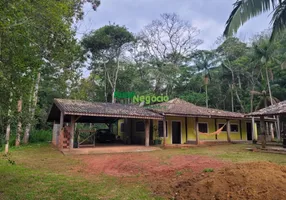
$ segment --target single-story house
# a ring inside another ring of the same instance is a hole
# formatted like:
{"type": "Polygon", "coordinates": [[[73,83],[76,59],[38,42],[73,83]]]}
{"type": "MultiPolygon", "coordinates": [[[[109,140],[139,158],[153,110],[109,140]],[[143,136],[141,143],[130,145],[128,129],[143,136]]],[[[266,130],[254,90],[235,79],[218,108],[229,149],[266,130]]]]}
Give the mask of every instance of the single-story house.
{"type": "MultiPolygon", "coordinates": [[[[48,118],[48,122],[54,122],[54,127],[59,126],[54,130],[53,137],[53,143],[58,146],[63,140],[60,139],[60,133],[65,123],[69,124],[70,129],[69,137],[65,138],[69,144],[73,144],[74,140],[75,126],[76,123],[118,123],[118,130],[117,134],[125,144],[139,144],[148,146],[156,140],[160,138],[164,145],[169,144],[177,144],[194,143],[198,144],[202,141],[243,141],[257,139],[257,126],[254,118],[247,118],[244,114],[197,106],[193,104],[177,98],[167,102],[161,103],[146,107],[142,107],[130,104],[86,102],[88,101],[61,99],[55,99],[48,118]]],[[[272,125],[273,119],[265,119],[272,125]]],[[[71,149],[74,145],[68,145],[71,149]]]]}

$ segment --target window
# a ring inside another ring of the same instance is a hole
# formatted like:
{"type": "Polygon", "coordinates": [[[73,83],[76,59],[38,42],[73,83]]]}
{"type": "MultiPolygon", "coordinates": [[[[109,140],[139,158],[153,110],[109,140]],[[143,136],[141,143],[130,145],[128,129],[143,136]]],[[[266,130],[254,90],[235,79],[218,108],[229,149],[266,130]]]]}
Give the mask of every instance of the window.
{"type": "MultiPolygon", "coordinates": [[[[159,121],[158,124],[158,129],[159,137],[164,137],[163,126],[163,121],[159,121]]],[[[166,137],[168,137],[167,124],[167,120],[165,126],[166,124],[166,137]]]]}
{"type": "Polygon", "coordinates": [[[208,133],[208,124],[206,123],[198,123],[198,126],[199,132],[206,133],[208,133]]]}
{"type": "Polygon", "coordinates": [[[231,132],[238,132],[238,125],[236,124],[231,124],[230,126],[231,132]]]}
{"type": "Polygon", "coordinates": [[[145,123],[142,121],[137,121],[136,124],[136,132],[141,132],[145,131],[145,123]]]}
{"type": "Polygon", "coordinates": [[[218,129],[219,129],[224,126],[224,128],[222,129],[222,131],[227,131],[227,125],[224,124],[218,124],[218,129]],[[225,126],[224,125],[225,125],[225,126]]]}
{"type": "Polygon", "coordinates": [[[121,123],[120,130],[120,132],[124,132],[124,123],[121,123]]]}

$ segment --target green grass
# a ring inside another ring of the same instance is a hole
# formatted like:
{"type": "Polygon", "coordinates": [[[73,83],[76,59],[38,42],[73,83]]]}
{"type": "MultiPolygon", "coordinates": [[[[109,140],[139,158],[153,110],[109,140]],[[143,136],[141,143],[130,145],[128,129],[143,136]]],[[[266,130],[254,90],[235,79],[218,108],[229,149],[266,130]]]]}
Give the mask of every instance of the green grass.
{"type": "Polygon", "coordinates": [[[214,172],[214,169],[212,168],[206,168],[202,171],[205,172],[207,173],[208,172],[214,172]]]}
{"type": "Polygon", "coordinates": [[[8,200],[13,199],[119,199],[155,199],[150,196],[150,192],[144,184],[139,183],[135,185],[122,182],[119,178],[105,175],[93,176],[86,177],[80,172],[72,170],[73,167],[79,165],[78,161],[69,157],[66,157],[46,144],[40,144],[36,145],[30,145],[11,149],[10,159],[16,162],[12,165],[7,158],[2,156],[0,160],[0,199],[8,200]]]}
{"type": "MultiPolygon", "coordinates": [[[[45,142],[15,148],[11,148],[9,156],[7,157],[0,154],[0,199],[8,200],[13,199],[102,199],[160,199],[153,196],[149,186],[142,181],[142,177],[138,176],[132,177],[132,181],[127,182],[125,178],[109,176],[104,174],[100,175],[93,175],[82,172],[78,166],[84,166],[76,156],[65,156],[45,142]]],[[[233,162],[241,162],[266,161],[284,165],[286,164],[286,156],[278,154],[251,152],[246,150],[249,145],[236,144],[238,145],[224,145],[205,147],[198,147],[187,149],[169,149],[161,151],[147,152],[145,153],[157,158],[162,163],[169,164],[169,159],[176,155],[196,155],[207,156],[221,160],[233,162]]],[[[178,170],[175,175],[180,176],[185,172],[178,170]]]]}

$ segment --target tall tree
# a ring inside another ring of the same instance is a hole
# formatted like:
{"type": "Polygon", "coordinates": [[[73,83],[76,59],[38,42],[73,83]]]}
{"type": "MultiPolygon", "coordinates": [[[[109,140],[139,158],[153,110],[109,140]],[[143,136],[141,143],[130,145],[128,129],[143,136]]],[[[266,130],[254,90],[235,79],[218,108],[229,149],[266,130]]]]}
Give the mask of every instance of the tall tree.
{"type": "Polygon", "coordinates": [[[142,42],[150,57],[149,63],[153,68],[153,74],[155,81],[154,93],[161,93],[164,89],[169,96],[174,85],[175,78],[179,72],[179,66],[181,66],[186,57],[194,51],[202,42],[202,40],[198,39],[199,31],[196,27],[193,27],[189,21],[184,20],[180,18],[180,16],[174,13],[165,13],[160,16],[160,19],[153,20],[149,25],[145,26],[139,35],[142,42]],[[173,73],[170,74],[170,68],[173,73]]]}
{"type": "Polygon", "coordinates": [[[117,25],[107,25],[97,30],[92,32],[88,35],[84,36],[82,43],[86,50],[91,54],[92,64],[91,68],[97,68],[105,73],[106,73],[106,77],[109,84],[111,88],[112,98],[112,103],[115,103],[115,93],[117,85],[118,74],[120,67],[121,60],[123,59],[127,51],[131,49],[130,43],[134,42],[135,38],[134,38],[133,34],[128,31],[127,28],[117,25]]]}
{"type": "Polygon", "coordinates": [[[206,107],[210,106],[208,104],[209,99],[208,96],[208,87],[209,81],[211,78],[210,70],[213,68],[217,67],[218,60],[216,59],[215,52],[203,50],[199,50],[197,51],[191,55],[191,61],[194,62],[195,68],[196,66],[199,72],[203,72],[203,77],[205,89],[205,97],[206,107]]]}

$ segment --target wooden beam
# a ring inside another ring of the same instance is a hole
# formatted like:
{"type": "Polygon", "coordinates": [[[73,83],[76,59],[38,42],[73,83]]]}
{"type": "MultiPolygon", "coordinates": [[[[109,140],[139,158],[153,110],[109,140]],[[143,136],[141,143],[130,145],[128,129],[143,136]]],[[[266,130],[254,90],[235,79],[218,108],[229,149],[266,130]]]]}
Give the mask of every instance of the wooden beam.
{"type": "Polygon", "coordinates": [[[61,132],[63,128],[64,120],[64,114],[65,113],[61,112],[60,117],[60,124],[59,129],[57,133],[56,142],[56,144],[59,148],[59,145],[63,145],[61,144],[59,144],[59,140],[61,132]]]}
{"type": "MultiPolygon", "coordinates": [[[[215,117],[215,130],[217,130],[218,129],[217,124],[217,119],[215,117]]],[[[216,133],[215,136],[216,141],[218,138],[216,133]]]]}
{"type": "Polygon", "coordinates": [[[163,123],[163,138],[164,136],[163,143],[164,148],[166,146],[166,142],[167,130],[166,123],[166,119],[164,116],[163,123]]]}
{"type": "Polygon", "coordinates": [[[148,147],[150,142],[150,138],[149,140],[150,134],[150,121],[151,120],[147,119],[145,121],[145,146],[148,147]]]}
{"type": "Polygon", "coordinates": [[[228,118],[227,123],[227,141],[230,142],[231,142],[230,131],[231,133],[230,125],[230,121],[228,118]]]}
{"type": "Polygon", "coordinates": [[[265,123],[264,116],[260,116],[260,133],[262,136],[262,148],[265,148],[266,146],[266,138],[265,123]]]}
{"type": "Polygon", "coordinates": [[[185,117],[185,126],[186,140],[186,144],[188,140],[188,119],[189,118],[185,117]]]}
{"type": "Polygon", "coordinates": [[[196,116],[195,121],[195,126],[196,140],[196,144],[199,145],[200,141],[199,140],[199,136],[198,123],[198,119],[196,116]]]}
{"type": "Polygon", "coordinates": [[[78,116],[75,118],[75,122],[77,122],[81,117],[82,116],[78,116]]]}
{"type": "Polygon", "coordinates": [[[252,141],[256,140],[257,141],[256,135],[255,132],[255,121],[253,116],[251,121],[252,131],[252,141]]]}
{"type": "Polygon", "coordinates": [[[70,141],[69,148],[72,149],[73,149],[74,143],[74,139],[75,125],[75,116],[71,116],[71,122],[70,137],[70,141]]]}
{"type": "Polygon", "coordinates": [[[239,120],[239,124],[240,128],[239,126],[240,132],[240,138],[242,141],[242,124],[241,120],[239,120]]]}
{"type": "Polygon", "coordinates": [[[274,141],[274,128],[273,123],[270,123],[270,128],[271,140],[274,141]]]}

